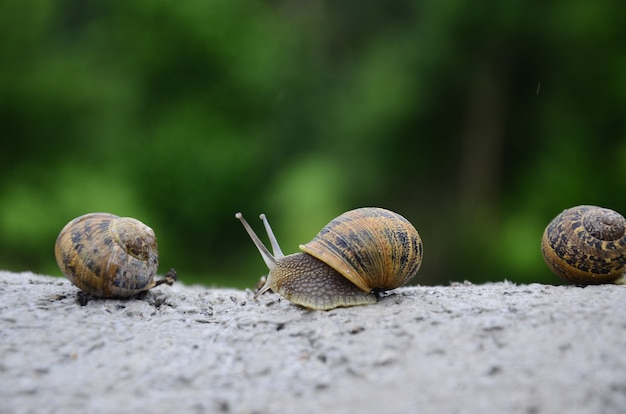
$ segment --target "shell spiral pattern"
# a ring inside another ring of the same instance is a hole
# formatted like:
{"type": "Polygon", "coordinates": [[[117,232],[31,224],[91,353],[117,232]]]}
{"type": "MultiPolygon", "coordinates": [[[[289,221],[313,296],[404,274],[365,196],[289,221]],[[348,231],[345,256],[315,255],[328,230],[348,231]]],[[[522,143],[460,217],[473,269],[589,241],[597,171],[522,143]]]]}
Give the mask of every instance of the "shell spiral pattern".
{"type": "Polygon", "coordinates": [[[92,213],[78,217],[67,224],[60,233],[55,244],[55,256],[60,269],[71,282],[85,292],[94,296],[106,298],[119,297],[129,297],[155,286],[154,277],[158,267],[158,250],[156,238],[152,229],[138,220],[127,217],[123,218],[107,213],[92,213]]]}
{"type": "Polygon", "coordinates": [[[618,283],[623,280],[626,267],[626,220],[618,213],[612,210],[600,207],[583,205],[567,209],[560,214],[546,227],[542,240],[542,252],[546,263],[555,274],[572,283],[582,285],[606,283],[618,283]]]}
{"type": "Polygon", "coordinates": [[[340,215],[323,228],[311,242],[300,246],[301,250],[317,258],[330,266],[364,291],[394,289],[405,284],[415,276],[422,263],[423,248],[421,239],[417,231],[409,221],[397,213],[381,208],[359,208],[340,215]]]}

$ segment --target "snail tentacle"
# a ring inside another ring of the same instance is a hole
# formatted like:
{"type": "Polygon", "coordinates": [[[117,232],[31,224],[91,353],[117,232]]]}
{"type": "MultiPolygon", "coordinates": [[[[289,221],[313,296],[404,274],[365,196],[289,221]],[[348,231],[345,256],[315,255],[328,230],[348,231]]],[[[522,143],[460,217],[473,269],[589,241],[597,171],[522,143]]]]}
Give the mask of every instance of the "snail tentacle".
{"type": "Polygon", "coordinates": [[[242,213],[239,212],[234,215],[243,225],[245,229],[260,253],[269,270],[273,270],[276,266],[276,261],[274,256],[270,252],[257,235],[248,223],[243,217],[242,213]]]}
{"type": "Polygon", "coordinates": [[[275,236],[271,227],[265,215],[261,213],[260,218],[263,222],[267,234],[273,250],[273,255],[275,259],[279,258],[284,257],[284,255],[275,236]]]}

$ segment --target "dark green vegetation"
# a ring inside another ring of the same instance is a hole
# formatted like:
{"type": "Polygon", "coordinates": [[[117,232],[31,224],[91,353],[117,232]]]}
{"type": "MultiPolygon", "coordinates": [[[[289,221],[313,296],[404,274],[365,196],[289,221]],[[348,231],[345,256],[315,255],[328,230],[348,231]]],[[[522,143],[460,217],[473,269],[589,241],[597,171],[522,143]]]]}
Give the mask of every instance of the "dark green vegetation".
{"type": "Polygon", "coordinates": [[[539,245],[544,227],[561,210],[580,203],[598,204],[626,213],[626,30],[624,0],[530,2],[526,1],[286,1],[193,0],[180,2],[164,1],[7,0],[0,4],[0,109],[2,149],[0,153],[0,268],[61,275],[53,259],[54,240],[63,226],[74,217],[94,210],[134,216],[154,228],[159,242],[162,273],[174,266],[184,282],[252,287],[266,267],[234,215],[239,210],[261,231],[256,215],[266,212],[286,253],[294,252],[335,216],[356,206],[382,206],[403,214],[420,230],[425,246],[424,263],[415,282],[426,284],[468,279],[477,282],[502,279],[559,283],[542,261],[539,245]]]}

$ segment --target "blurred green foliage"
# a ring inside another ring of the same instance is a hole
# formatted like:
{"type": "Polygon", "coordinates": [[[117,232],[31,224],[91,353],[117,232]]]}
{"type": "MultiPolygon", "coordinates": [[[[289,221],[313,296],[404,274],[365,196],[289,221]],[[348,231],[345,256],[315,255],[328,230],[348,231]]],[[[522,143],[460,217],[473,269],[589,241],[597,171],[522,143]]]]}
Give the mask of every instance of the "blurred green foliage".
{"type": "Polygon", "coordinates": [[[626,213],[626,11],[623,0],[530,2],[521,0],[472,2],[460,0],[380,1],[205,0],[184,1],[8,0],[0,3],[0,120],[2,127],[0,191],[0,269],[61,275],[52,257],[55,238],[67,221],[86,212],[103,211],[136,217],[155,229],[159,242],[162,273],[175,266],[184,282],[238,287],[253,286],[266,267],[233,214],[241,210],[261,233],[258,213],[266,212],[286,253],[293,252],[335,216],[351,208],[373,205],[394,209],[412,221],[424,238],[425,260],[415,283],[432,284],[458,280],[559,283],[540,258],[539,244],[544,227],[560,210],[581,203],[598,204],[626,213]]]}

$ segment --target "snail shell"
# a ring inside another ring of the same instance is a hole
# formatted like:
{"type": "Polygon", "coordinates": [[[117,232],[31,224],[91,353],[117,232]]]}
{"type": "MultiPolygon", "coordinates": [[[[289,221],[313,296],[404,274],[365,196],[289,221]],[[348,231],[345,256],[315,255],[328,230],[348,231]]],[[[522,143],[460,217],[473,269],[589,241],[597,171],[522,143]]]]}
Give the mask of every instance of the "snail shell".
{"type": "Polygon", "coordinates": [[[351,306],[375,303],[378,299],[374,292],[394,289],[405,284],[415,276],[422,262],[423,248],[420,236],[411,223],[399,214],[380,208],[360,208],[344,213],[333,220],[310,242],[299,247],[304,252],[284,256],[264,215],[261,215],[275,255],[270,254],[240,214],[235,215],[241,220],[270,269],[265,285],[258,291],[257,296],[270,289],[292,302],[309,308],[323,310],[346,306],[351,306]]]}
{"type": "Polygon", "coordinates": [[[545,261],[551,270],[558,276],[574,284],[581,285],[608,283],[624,283],[624,272],[626,268],[626,220],[618,213],[609,209],[594,206],[582,205],[565,210],[552,220],[545,230],[543,235],[541,248],[545,261]]]}
{"type": "Polygon", "coordinates": [[[60,269],[70,281],[84,292],[96,297],[111,298],[129,297],[158,285],[154,279],[158,266],[158,250],[156,238],[152,229],[136,219],[126,217],[122,218],[108,213],[91,213],[76,218],[68,223],[59,233],[55,246],[55,256],[60,269]]]}

